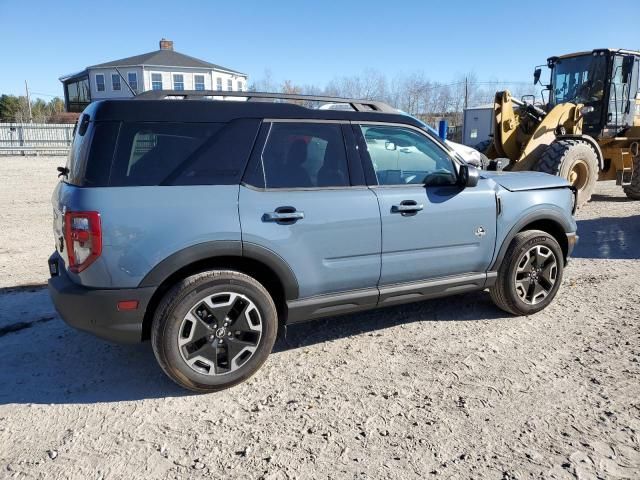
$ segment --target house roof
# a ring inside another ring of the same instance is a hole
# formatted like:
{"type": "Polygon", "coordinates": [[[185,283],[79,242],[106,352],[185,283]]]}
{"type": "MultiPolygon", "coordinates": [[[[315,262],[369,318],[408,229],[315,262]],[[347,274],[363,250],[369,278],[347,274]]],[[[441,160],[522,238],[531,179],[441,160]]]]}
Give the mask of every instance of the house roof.
{"type": "Polygon", "coordinates": [[[213,69],[239,75],[247,76],[246,74],[218,65],[214,64],[168,49],[162,49],[142,54],[87,67],[90,69],[95,68],[129,66],[153,66],[170,67],[193,68],[202,68],[213,69]]]}

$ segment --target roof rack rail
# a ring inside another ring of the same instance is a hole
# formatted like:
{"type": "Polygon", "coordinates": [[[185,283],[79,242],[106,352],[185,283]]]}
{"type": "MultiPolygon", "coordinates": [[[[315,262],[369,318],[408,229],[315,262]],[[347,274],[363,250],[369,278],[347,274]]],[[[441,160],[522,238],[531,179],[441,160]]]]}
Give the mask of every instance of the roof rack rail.
{"type": "Polygon", "coordinates": [[[362,111],[388,113],[398,113],[398,110],[383,102],[371,100],[323,96],[292,94],[241,91],[187,90],[182,91],[168,90],[149,90],[141,93],[132,98],[136,100],[148,100],[181,99],[192,100],[211,99],[216,100],[220,99],[224,100],[228,98],[246,99],[246,101],[256,101],[267,102],[271,100],[286,100],[345,104],[349,105],[356,111],[362,111]]]}

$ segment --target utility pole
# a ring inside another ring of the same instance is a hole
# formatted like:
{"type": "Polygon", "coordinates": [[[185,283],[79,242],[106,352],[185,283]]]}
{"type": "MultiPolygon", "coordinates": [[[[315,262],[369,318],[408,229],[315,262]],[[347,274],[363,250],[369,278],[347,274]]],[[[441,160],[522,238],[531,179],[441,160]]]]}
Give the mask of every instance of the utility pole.
{"type": "Polygon", "coordinates": [[[31,106],[30,97],[27,80],[25,80],[26,97],[28,106],[29,119],[29,123],[32,123],[32,111],[31,106]]]}
{"type": "Polygon", "coordinates": [[[466,110],[468,106],[468,77],[465,76],[465,82],[464,101],[464,110],[466,110]]]}

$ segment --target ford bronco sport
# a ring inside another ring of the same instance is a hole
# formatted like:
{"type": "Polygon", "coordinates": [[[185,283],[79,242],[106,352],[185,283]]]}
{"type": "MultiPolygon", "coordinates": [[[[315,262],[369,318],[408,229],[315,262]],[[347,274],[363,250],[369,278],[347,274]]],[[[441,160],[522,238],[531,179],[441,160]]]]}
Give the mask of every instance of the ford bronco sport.
{"type": "Polygon", "coordinates": [[[158,362],[167,375],[183,387],[202,392],[222,389],[243,381],[259,369],[271,351],[279,326],[330,316],[488,288],[496,306],[514,315],[528,315],[543,309],[552,301],[562,281],[563,269],[577,239],[574,214],[575,193],[563,179],[541,173],[480,172],[467,164],[419,122],[382,103],[361,100],[251,93],[187,92],[144,92],[134,99],[98,101],[89,105],[79,119],[67,166],[60,168],[62,178],[52,197],[56,250],[49,260],[51,297],[62,318],[72,326],[121,343],[150,339],[158,362]],[[324,102],[342,102],[350,107],[343,110],[317,108],[324,102]]]}

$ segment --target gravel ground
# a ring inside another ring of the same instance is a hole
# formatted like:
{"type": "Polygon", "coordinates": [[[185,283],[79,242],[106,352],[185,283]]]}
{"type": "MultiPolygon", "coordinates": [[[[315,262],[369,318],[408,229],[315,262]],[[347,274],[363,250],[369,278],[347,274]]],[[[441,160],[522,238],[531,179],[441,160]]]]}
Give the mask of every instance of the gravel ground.
{"type": "Polygon", "coordinates": [[[0,478],[170,478],[417,478],[470,478],[513,479],[536,478],[640,478],[640,236],[640,203],[627,201],[619,188],[609,182],[599,184],[593,201],[578,212],[580,241],[556,301],[541,314],[513,319],[493,307],[486,291],[322,321],[291,328],[260,372],[246,383],[225,392],[203,396],[187,394],[167,380],[156,365],[149,345],[114,346],[69,328],[54,313],[45,291],[37,287],[11,288],[20,285],[40,284],[46,280],[46,259],[52,249],[49,199],[60,158],[0,158],[5,167],[0,182],[0,282],[0,478]]]}

